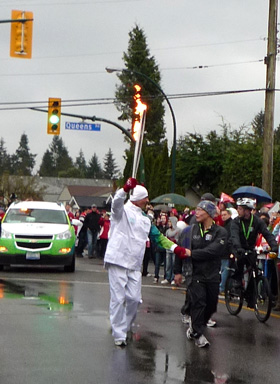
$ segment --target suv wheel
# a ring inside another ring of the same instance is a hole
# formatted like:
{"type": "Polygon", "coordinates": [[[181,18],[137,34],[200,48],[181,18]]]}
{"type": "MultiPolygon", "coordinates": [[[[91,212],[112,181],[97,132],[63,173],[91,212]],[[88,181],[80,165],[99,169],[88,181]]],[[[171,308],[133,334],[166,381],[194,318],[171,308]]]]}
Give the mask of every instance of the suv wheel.
{"type": "Polygon", "coordinates": [[[64,266],[64,270],[65,272],[69,272],[71,273],[75,272],[75,253],[72,258],[72,261],[70,265],[64,266]]]}

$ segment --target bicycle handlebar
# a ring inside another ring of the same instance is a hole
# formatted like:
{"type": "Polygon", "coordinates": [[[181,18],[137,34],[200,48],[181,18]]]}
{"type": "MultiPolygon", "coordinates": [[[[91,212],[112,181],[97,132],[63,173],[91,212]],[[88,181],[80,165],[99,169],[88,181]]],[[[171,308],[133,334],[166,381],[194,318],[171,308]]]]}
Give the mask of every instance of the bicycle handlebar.
{"type": "MultiPolygon", "coordinates": [[[[278,254],[275,252],[270,251],[272,250],[262,250],[264,251],[256,250],[244,250],[246,251],[242,254],[248,259],[253,256],[258,257],[260,255],[265,255],[269,257],[270,259],[274,259],[278,257],[278,254]]],[[[231,253],[230,258],[237,258],[232,254],[231,253]]]]}

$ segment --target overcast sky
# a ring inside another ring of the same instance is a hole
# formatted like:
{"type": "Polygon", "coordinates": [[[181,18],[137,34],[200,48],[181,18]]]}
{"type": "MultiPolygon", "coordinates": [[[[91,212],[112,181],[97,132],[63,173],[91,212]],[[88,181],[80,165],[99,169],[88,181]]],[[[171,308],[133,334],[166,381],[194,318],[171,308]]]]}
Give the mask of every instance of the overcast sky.
{"type": "MultiPolygon", "coordinates": [[[[128,47],[129,33],[137,23],[145,32],[150,53],[155,57],[162,75],[161,87],[167,95],[265,88],[266,68],[263,62],[267,50],[268,0],[202,0],[198,1],[184,0],[35,0],[20,1],[0,0],[0,20],[10,19],[12,9],[32,11],[34,15],[32,60],[9,58],[10,42],[10,24],[1,24],[0,57],[0,114],[1,118],[0,135],[5,141],[8,152],[13,153],[18,146],[22,133],[27,133],[31,152],[37,154],[37,170],[45,152],[52,140],[52,136],[47,134],[47,115],[26,109],[12,110],[2,110],[11,106],[3,103],[28,102],[27,106],[46,106],[49,97],[60,97],[62,101],[92,99],[113,98],[118,80],[116,74],[107,74],[105,67],[123,68],[122,54],[128,47]],[[207,67],[198,70],[198,66],[207,67]]],[[[170,99],[176,118],[177,124],[177,137],[192,132],[204,134],[214,129],[219,131],[223,119],[235,129],[244,124],[248,126],[256,114],[264,108],[264,92],[255,92],[230,95],[176,99],[170,99]]],[[[65,122],[79,120],[63,116],[61,136],[74,161],[82,148],[87,162],[95,152],[103,166],[104,156],[110,146],[120,168],[124,166],[123,156],[126,145],[121,132],[113,126],[102,123],[100,132],[77,132],[65,130],[65,122]]],[[[112,104],[90,105],[63,108],[63,112],[101,117],[118,122],[118,112],[112,104]]],[[[172,147],[173,127],[170,112],[167,105],[165,118],[169,147],[172,147]]],[[[280,125],[279,99],[276,93],[275,126],[280,125]]],[[[124,128],[130,128],[129,124],[122,122],[124,128]]],[[[280,88],[278,79],[275,88],[280,88]]]]}

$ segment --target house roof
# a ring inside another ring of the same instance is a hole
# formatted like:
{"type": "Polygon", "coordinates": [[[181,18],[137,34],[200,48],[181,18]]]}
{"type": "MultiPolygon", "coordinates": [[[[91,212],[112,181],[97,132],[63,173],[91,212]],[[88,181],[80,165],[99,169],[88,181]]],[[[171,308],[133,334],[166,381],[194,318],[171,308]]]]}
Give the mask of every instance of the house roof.
{"type": "Polygon", "coordinates": [[[100,209],[106,209],[110,208],[111,203],[106,204],[107,197],[93,196],[72,196],[70,203],[71,205],[76,203],[80,208],[84,208],[91,207],[93,203],[94,204],[100,209]]]}
{"type": "Polygon", "coordinates": [[[75,199],[78,195],[80,197],[84,196],[85,197],[94,197],[92,196],[101,197],[108,197],[113,191],[112,185],[108,187],[104,186],[84,186],[78,185],[80,186],[74,185],[69,185],[71,186],[67,186],[69,192],[71,196],[75,196],[75,199]]]}

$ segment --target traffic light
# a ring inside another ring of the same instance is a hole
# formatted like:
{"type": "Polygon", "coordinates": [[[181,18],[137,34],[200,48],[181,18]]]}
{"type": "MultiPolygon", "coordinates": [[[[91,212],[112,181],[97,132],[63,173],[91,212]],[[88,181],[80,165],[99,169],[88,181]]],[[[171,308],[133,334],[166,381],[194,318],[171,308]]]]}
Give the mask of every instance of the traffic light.
{"type": "Polygon", "coordinates": [[[61,108],[61,99],[59,98],[49,98],[48,105],[48,121],[47,132],[48,134],[59,135],[60,133],[60,128],[61,108]]]}
{"type": "Polygon", "coordinates": [[[17,22],[11,22],[11,26],[10,49],[10,56],[18,58],[26,58],[30,59],[32,55],[32,41],[33,19],[33,12],[28,12],[17,10],[12,10],[12,17],[11,15],[12,20],[20,20],[17,22]],[[21,20],[29,20],[27,21],[19,21],[21,20]]]}

